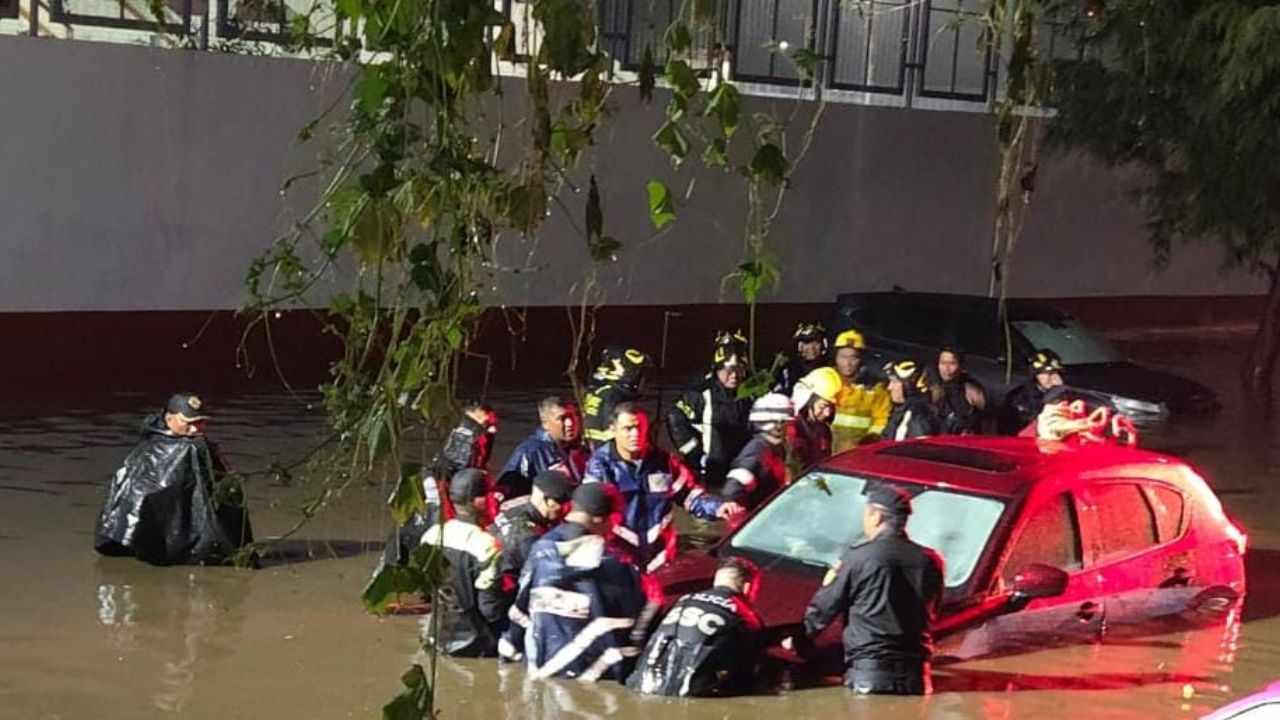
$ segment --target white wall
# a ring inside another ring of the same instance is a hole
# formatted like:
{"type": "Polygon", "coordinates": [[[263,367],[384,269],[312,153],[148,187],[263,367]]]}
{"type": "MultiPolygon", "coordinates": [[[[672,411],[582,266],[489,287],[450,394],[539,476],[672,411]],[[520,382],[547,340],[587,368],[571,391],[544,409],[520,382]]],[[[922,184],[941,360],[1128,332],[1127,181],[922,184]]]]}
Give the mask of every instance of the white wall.
{"type": "MultiPolygon", "coordinates": [[[[242,278],[248,261],[305,209],[315,190],[305,184],[285,198],[278,192],[283,177],[315,166],[315,148],[294,142],[298,130],[342,86],[317,63],[27,38],[0,38],[0,311],[235,308],[243,302],[242,278]]],[[[986,292],[994,164],[991,119],[986,115],[829,105],[810,153],[797,172],[773,239],[785,265],[783,287],[770,301],[823,302],[842,291],[900,286],[923,290],[986,292]]],[[[658,126],[663,100],[640,106],[632,88],[622,88],[613,96],[613,113],[578,176],[594,171],[602,182],[607,231],[625,243],[619,261],[600,275],[611,303],[647,304],[717,302],[721,278],[740,262],[745,204],[740,180],[701,170],[679,181],[648,138],[658,126]],[[655,234],[647,222],[644,182],[665,176],[676,190],[697,176],[692,202],[669,232],[655,234]]],[[[1012,275],[1017,294],[1047,296],[1256,293],[1265,289],[1256,278],[1218,273],[1215,248],[1182,247],[1167,272],[1152,271],[1140,216],[1110,173],[1081,158],[1055,158],[1042,166],[1034,210],[1012,275]]],[[[495,277],[492,301],[515,305],[571,304],[588,262],[584,243],[557,213],[532,249],[513,238],[502,245],[502,263],[543,269],[495,277]]],[[[508,113],[518,111],[520,83],[511,83],[508,113]]],[[[583,193],[565,198],[579,224],[583,193]]],[[[749,109],[771,104],[788,112],[786,101],[751,99],[749,109]]]]}

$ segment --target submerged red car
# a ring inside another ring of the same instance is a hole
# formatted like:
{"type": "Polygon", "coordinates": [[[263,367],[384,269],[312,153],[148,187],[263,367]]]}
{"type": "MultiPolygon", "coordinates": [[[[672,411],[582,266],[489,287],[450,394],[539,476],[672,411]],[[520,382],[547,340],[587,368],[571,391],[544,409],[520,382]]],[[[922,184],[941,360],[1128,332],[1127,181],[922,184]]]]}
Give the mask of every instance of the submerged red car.
{"type": "MultiPolygon", "coordinates": [[[[658,574],[669,599],[708,585],[720,556],[748,556],[763,569],[757,608],[775,640],[797,631],[808,603],[827,569],[861,533],[862,491],[868,482],[886,482],[905,488],[913,497],[913,512],[906,529],[912,539],[939,552],[945,560],[945,594],[935,631],[938,658],[966,658],[1067,642],[1091,642],[1109,635],[1208,623],[1224,620],[1244,596],[1246,536],[1225,514],[1217,497],[1196,472],[1177,458],[1132,448],[1101,445],[1080,447],[1022,438],[943,437],[867,446],[833,457],[763,503],[749,518],[712,547],[684,555],[658,574]]],[[[813,658],[821,669],[835,671],[841,662],[839,627],[830,627],[817,640],[819,654],[813,658]]]]}

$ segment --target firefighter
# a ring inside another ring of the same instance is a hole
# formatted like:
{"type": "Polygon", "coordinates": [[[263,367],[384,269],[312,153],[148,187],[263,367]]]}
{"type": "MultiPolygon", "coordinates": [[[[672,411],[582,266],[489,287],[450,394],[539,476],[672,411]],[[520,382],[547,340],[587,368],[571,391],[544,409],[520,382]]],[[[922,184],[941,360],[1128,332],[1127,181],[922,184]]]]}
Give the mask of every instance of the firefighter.
{"type": "Polygon", "coordinates": [[[694,516],[709,520],[730,518],[743,510],[740,504],[706,493],[691,471],[673,454],[649,443],[649,415],[640,407],[629,402],[615,406],[613,423],[614,439],[598,448],[588,463],[583,484],[602,483],[620,496],[620,521],[614,528],[614,533],[643,572],[652,572],[676,555],[677,533],[674,524],[675,507],[679,505],[694,516]]]}
{"type": "Polygon", "coordinates": [[[572,489],[569,478],[563,473],[553,469],[540,471],[533,479],[531,494],[510,500],[503,504],[490,529],[502,550],[498,568],[500,589],[508,604],[513,600],[520,574],[533,542],[554,527],[561,519],[568,507],[572,489]]]}
{"type": "MultiPolygon", "coordinates": [[[[912,508],[910,498],[904,490],[882,483],[867,485],[862,521],[865,539],[848,549],[827,574],[804,614],[804,636],[810,639],[841,615],[847,618],[842,638],[846,665],[845,686],[857,694],[923,695],[931,690],[930,661],[933,649],[931,630],[942,595],[944,578],[943,562],[936,552],[910,541],[904,529],[912,508]]],[[[807,653],[812,645],[802,641],[797,648],[807,653]]]]}
{"type": "Polygon", "coordinates": [[[797,382],[812,371],[826,364],[826,340],[825,329],[821,323],[801,322],[793,333],[792,339],[796,344],[796,354],[778,370],[773,391],[790,396],[797,382]]]}
{"type": "Polygon", "coordinates": [[[752,400],[738,397],[738,389],[748,370],[748,350],[746,340],[741,334],[722,331],[716,335],[712,371],[696,386],[685,392],[668,414],[668,425],[672,442],[687,465],[696,471],[704,484],[717,484],[723,481],[729,465],[750,439],[751,433],[748,417],[752,400]]]}
{"type": "Polygon", "coordinates": [[[734,460],[729,471],[722,496],[739,503],[747,510],[752,509],[778,489],[786,484],[787,478],[785,441],[788,426],[793,419],[791,400],[781,394],[769,393],[754,401],[749,416],[755,435],[734,460]]]}
{"type": "Polygon", "coordinates": [[[437,639],[440,649],[446,655],[468,657],[492,656],[496,654],[498,641],[504,621],[503,612],[505,607],[498,582],[500,551],[496,538],[484,529],[488,522],[487,510],[490,485],[488,475],[481,470],[470,468],[459,471],[451,480],[448,493],[456,516],[442,524],[432,525],[422,537],[422,545],[440,545],[448,562],[448,576],[439,604],[432,612],[440,612],[437,639]]]}
{"type": "Polygon", "coordinates": [[[589,682],[608,677],[621,681],[628,676],[637,652],[631,633],[647,602],[637,570],[606,543],[615,509],[607,488],[595,482],[579,486],[573,493],[570,510],[564,522],[533,543],[521,577],[516,599],[509,612],[510,624],[501,641],[500,656],[509,661],[525,661],[532,678],[569,677],[589,682]]]}
{"type": "Polygon", "coordinates": [[[1032,377],[1022,384],[1010,391],[1006,397],[998,419],[998,432],[1003,435],[1016,435],[1033,422],[1039,415],[1044,406],[1046,393],[1063,384],[1061,359],[1053,350],[1045,348],[1036,351],[1033,355],[1030,365],[1032,377]]]}
{"type": "Polygon", "coordinates": [[[580,483],[588,455],[581,446],[581,420],[576,404],[565,400],[555,394],[542,398],[537,407],[541,427],[517,446],[503,468],[498,480],[496,493],[499,502],[527,495],[532,491],[532,479],[543,470],[554,469],[566,475],[574,486],[580,483]]]}
{"type": "Polygon", "coordinates": [[[863,373],[862,354],[865,348],[865,339],[859,331],[851,329],[838,334],[834,344],[834,366],[841,378],[842,386],[836,405],[832,426],[833,452],[838,453],[868,441],[876,440],[883,432],[891,410],[891,403],[886,386],[863,373]]]}
{"type": "Polygon", "coordinates": [[[613,407],[622,402],[638,402],[646,374],[652,367],[652,361],[646,353],[638,349],[630,347],[609,346],[603,350],[600,362],[593,372],[583,399],[584,434],[589,445],[593,449],[612,439],[610,424],[613,407]]]}
{"type": "Polygon", "coordinates": [[[829,367],[823,367],[810,372],[797,383],[792,395],[793,405],[796,409],[796,420],[787,427],[787,458],[788,478],[793,480],[807,468],[829,457],[832,451],[832,437],[831,424],[842,383],[837,371],[829,367]]]}
{"type": "Polygon", "coordinates": [[[884,365],[884,371],[888,381],[888,390],[893,405],[884,435],[884,439],[901,440],[941,434],[941,425],[924,370],[915,361],[910,359],[884,365]]]}
{"type": "Polygon", "coordinates": [[[932,386],[944,434],[972,435],[982,432],[983,418],[986,407],[986,390],[963,369],[964,358],[960,351],[946,346],[939,351],[936,364],[937,383],[932,386]]]}
{"type": "Polygon", "coordinates": [[[755,564],[745,558],[735,557],[722,562],[715,574],[712,589],[684,595],[673,605],[648,641],[639,658],[636,670],[628,680],[628,685],[641,693],[670,696],[725,696],[749,694],[752,690],[763,649],[763,625],[752,604],[759,591],[759,572],[755,564]]]}

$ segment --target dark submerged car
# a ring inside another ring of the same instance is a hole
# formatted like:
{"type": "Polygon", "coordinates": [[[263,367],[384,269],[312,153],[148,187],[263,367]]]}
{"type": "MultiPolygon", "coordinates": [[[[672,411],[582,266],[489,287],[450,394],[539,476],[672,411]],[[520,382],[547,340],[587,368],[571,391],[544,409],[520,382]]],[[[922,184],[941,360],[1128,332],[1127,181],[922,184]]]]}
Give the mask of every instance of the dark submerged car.
{"type": "Polygon", "coordinates": [[[1010,300],[1008,305],[1013,363],[1012,382],[1006,382],[1007,348],[1004,326],[999,320],[997,301],[987,297],[898,291],[842,294],[837,297],[836,316],[829,325],[835,332],[852,327],[864,333],[867,342],[868,366],[876,369],[888,361],[909,357],[931,367],[939,348],[949,346],[965,352],[967,369],[998,400],[1013,386],[1027,379],[1029,359],[1036,349],[1049,347],[1060,355],[1065,366],[1064,378],[1069,386],[1106,396],[1139,426],[1157,424],[1170,413],[1193,413],[1213,411],[1219,406],[1211,390],[1191,380],[1138,365],[1124,358],[1111,344],[1066,313],[1047,304],[1029,300],[1010,300]]]}
{"type": "MultiPolygon", "coordinates": [[[[1097,641],[1106,635],[1121,636],[1157,626],[1166,630],[1222,622],[1245,594],[1245,536],[1226,515],[1207,483],[1182,461],[1157,453],[1105,445],[1078,448],[1026,438],[943,437],[896,443],[881,443],[846,452],[817,467],[774,496],[710,549],[688,553],[657,574],[669,599],[708,585],[720,556],[747,556],[763,569],[758,608],[773,641],[798,632],[805,608],[828,568],[861,533],[862,490],[868,482],[887,482],[904,488],[913,495],[913,512],[906,529],[913,540],[938,551],[945,561],[945,592],[935,631],[938,659],[962,659],[1054,644],[1097,641]]],[[[819,636],[811,668],[821,674],[839,673],[841,658],[838,623],[819,636]]]]}

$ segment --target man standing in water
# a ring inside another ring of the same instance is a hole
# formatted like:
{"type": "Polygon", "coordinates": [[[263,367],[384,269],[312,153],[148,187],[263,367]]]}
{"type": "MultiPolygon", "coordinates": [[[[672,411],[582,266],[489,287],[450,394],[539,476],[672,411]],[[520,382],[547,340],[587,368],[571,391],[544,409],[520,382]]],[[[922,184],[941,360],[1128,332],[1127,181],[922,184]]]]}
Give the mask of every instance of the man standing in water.
{"type": "Polygon", "coordinates": [[[805,636],[811,639],[841,614],[847,616],[843,639],[846,666],[845,687],[858,694],[916,695],[931,692],[930,660],[933,652],[932,627],[943,592],[943,562],[936,552],[910,541],[904,529],[911,510],[911,499],[903,489],[879,483],[867,487],[862,521],[865,538],[846,551],[827,574],[803,617],[805,636]]]}

